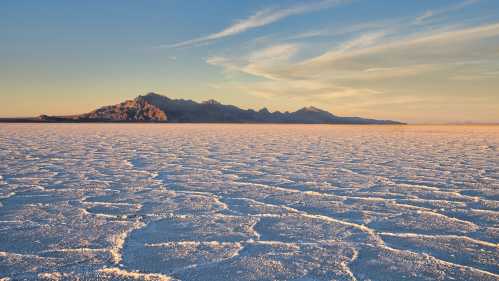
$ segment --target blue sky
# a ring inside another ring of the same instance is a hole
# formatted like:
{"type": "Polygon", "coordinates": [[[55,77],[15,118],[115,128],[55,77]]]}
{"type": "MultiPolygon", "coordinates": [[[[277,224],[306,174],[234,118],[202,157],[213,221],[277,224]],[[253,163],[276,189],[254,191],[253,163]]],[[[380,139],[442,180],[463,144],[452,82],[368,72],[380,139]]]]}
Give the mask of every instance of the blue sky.
{"type": "Polygon", "coordinates": [[[88,111],[102,105],[115,103],[151,91],[177,98],[187,98],[200,101],[212,98],[246,108],[267,107],[272,110],[295,110],[303,106],[313,105],[340,115],[395,119],[410,122],[499,122],[499,1],[491,0],[434,1],[319,0],[297,1],[192,1],[149,0],[137,1],[39,1],[5,0],[0,3],[0,61],[0,102],[10,106],[0,108],[0,116],[25,116],[42,114],[69,114],[88,111]]]}

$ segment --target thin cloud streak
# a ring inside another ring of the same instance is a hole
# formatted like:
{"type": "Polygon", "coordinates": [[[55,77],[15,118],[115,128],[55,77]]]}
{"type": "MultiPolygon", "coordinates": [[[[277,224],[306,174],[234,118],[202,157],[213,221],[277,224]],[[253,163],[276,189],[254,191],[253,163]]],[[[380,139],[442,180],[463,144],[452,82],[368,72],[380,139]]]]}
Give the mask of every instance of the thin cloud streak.
{"type": "Polygon", "coordinates": [[[484,38],[499,36],[499,23],[491,24],[450,31],[434,33],[421,36],[411,37],[366,48],[357,49],[350,52],[344,52],[341,50],[334,49],[320,56],[304,62],[302,66],[313,64],[319,66],[323,65],[323,64],[354,57],[376,53],[380,53],[390,49],[396,49],[407,48],[412,46],[442,43],[467,41],[484,38]]]}
{"type": "Polygon", "coordinates": [[[431,18],[449,13],[455,11],[460,10],[466,7],[479,2],[481,0],[467,0],[460,3],[450,6],[436,10],[429,10],[417,17],[416,16],[415,22],[416,24],[420,24],[427,20],[431,18]]]}
{"type": "Polygon", "coordinates": [[[313,3],[306,3],[285,8],[279,9],[265,9],[257,12],[248,18],[239,21],[221,31],[197,38],[169,45],[163,45],[159,47],[175,48],[191,46],[214,41],[223,38],[236,35],[248,31],[248,30],[268,25],[291,16],[294,16],[316,11],[333,7],[344,2],[349,2],[346,0],[322,0],[324,1],[313,3]]]}

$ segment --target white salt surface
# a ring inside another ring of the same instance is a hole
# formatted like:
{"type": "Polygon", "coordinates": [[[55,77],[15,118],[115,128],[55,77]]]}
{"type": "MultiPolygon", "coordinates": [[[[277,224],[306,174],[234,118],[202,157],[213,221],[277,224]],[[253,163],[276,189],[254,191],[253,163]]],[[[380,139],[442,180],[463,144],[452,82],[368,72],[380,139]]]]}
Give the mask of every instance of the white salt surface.
{"type": "Polygon", "coordinates": [[[111,124],[0,124],[0,279],[19,280],[302,280],[499,280],[499,152],[499,127],[428,126],[173,125],[111,124]]]}

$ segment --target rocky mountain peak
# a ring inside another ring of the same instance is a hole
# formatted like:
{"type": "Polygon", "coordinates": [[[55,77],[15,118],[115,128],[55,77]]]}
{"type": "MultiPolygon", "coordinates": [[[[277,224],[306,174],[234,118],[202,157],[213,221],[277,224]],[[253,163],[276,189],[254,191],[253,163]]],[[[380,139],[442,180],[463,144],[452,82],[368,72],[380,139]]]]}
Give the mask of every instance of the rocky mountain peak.
{"type": "Polygon", "coordinates": [[[212,99],[202,102],[203,104],[210,105],[221,105],[221,103],[213,99],[212,99]]]}
{"type": "Polygon", "coordinates": [[[320,109],[313,106],[310,106],[302,108],[303,111],[314,112],[325,112],[325,111],[320,109]]]}
{"type": "Polygon", "coordinates": [[[128,100],[117,105],[105,106],[86,114],[78,116],[78,119],[83,120],[89,119],[90,120],[115,121],[132,121],[155,122],[162,122],[167,121],[167,116],[165,112],[145,100],[139,97],[133,100],[128,100]]]}

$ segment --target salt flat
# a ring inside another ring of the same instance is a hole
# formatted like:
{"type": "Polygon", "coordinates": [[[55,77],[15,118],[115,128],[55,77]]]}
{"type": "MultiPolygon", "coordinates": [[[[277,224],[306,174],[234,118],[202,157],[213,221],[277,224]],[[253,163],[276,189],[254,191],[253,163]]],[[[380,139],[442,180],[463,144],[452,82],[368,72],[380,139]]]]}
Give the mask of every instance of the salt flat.
{"type": "Polygon", "coordinates": [[[0,124],[0,277],[15,280],[260,280],[499,280],[499,126],[363,126],[297,125],[63,124],[0,124]]]}

